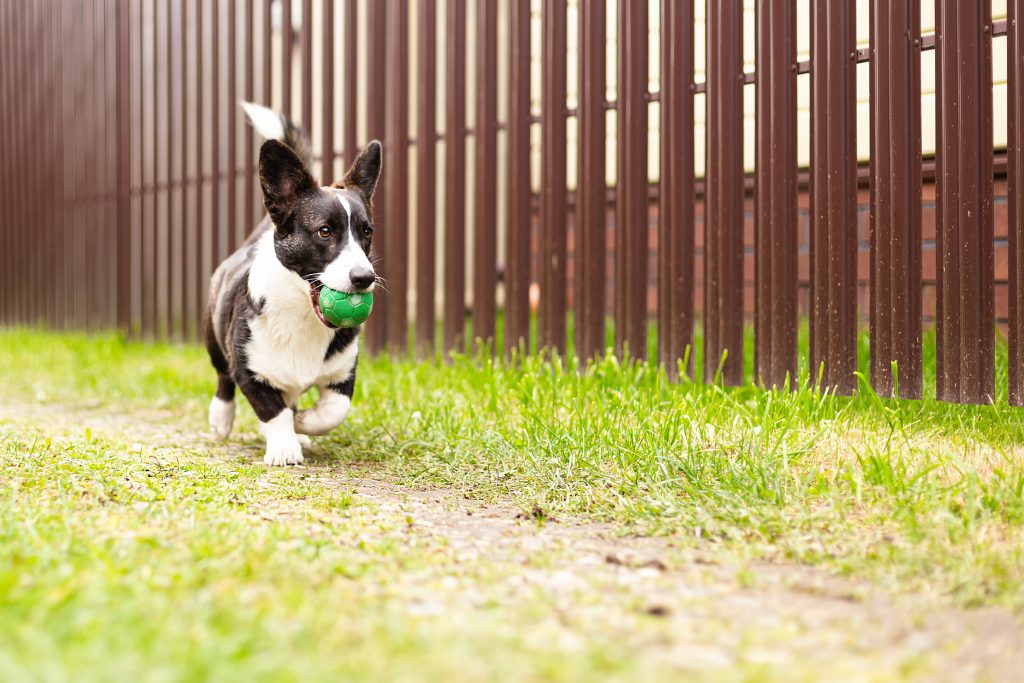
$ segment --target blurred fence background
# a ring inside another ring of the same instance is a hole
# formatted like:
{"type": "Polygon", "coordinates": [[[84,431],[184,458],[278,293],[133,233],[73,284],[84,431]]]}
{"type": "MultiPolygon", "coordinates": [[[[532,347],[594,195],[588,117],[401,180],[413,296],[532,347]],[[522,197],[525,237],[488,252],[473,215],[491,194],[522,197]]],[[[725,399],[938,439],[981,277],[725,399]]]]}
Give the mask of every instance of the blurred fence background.
{"type": "Polygon", "coordinates": [[[704,377],[742,382],[744,325],[754,322],[754,376],[780,386],[797,371],[799,321],[809,320],[809,360],[840,393],[855,389],[858,326],[869,324],[871,381],[881,393],[892,393],[891,363],[899,364],[899,394],[917,398],[922,392],[922,329],[935,324],[937,395],[946,401],[985,402],[994,395],[995,334],[1008,335],[1010,401],[1024,404],[1024,310],[1020,170],[1024,116],[1020,17],[1022,0],[247,0],[6,0],[0,4],[0,267],[0,323],[44,323],[56,328],[121,328],[145,337],[195,338],[211,269],[243,240],[263,212],[254,170],[259,142],[242,120],[238,99],[253,100],[286,112],[311,131],[317,175],[330,182],[369,138],[385,143],[385,177],[377,203],[377,256],[389,286],[368,324],[367,347],[428,353],[493,339],[498,353],[523,345],[591,356],[613,347],[643,358],[649,349],[672,370],[697,339],[704,377]]]}

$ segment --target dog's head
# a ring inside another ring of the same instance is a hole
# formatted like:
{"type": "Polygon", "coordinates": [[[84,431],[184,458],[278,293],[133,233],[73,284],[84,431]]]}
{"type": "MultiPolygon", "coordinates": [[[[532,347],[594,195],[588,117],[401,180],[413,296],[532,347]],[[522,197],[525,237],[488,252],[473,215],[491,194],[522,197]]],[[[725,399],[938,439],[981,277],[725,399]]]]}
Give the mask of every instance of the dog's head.
{"type": "Polygon", "coordinates": [[[259,171],[265,206],[275,227],[274,245],[279,262],[309,283],[311,304],[320,321],[330,327],[318,305],[321,286],[345,292],[368,292],[374,289],[376,274],[369,258],[373,231],[372,216],[372,200],[382,164],[381,144],[372,141],[354,162],[342,180],[329,187],[319,187],[303,162],[287,145],[276,140],[267,140],[260,150],[259,171]]]}

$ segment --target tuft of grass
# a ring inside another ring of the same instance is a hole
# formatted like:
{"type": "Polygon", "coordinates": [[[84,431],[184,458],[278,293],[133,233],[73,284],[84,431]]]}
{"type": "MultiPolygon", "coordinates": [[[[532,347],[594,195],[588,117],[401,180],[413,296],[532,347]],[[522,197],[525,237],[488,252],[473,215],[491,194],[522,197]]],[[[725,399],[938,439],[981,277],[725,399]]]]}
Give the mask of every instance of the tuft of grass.
{"type": "MultiPolygon", "coordinates": [[[[352,417],[319,444],[308,477],[262,466],[254,417],[243,401],[235,437],[253,445],[245,452],[176,447],[171,436],[152,443],[128,430],[123,437],[0,423],[0,672],[5,680],[138,680],[511,680],[650,679],[665,673],[658,662],[635,656],[637,641],[660,638],[641,621],[624,630],[597,626],[565,656],[564,631],[552,624],[549,594],[508,594],[510,570],[484,558],[469,569],[444,544],[415,537],[410,517],[384,515],[346,489],[315,476],[353,463],[410,488],[443,486],[476,500],[510,502],[540,527],[571,518],[602,520],[618,531],[671,535],[674,544],[737,563],[737,585],[756,588],[762,560],[805,563],[902,591],[936,592],[961,605],[1001,605],[1024,610],[1024,420],[1001,396],[990,407],[882,399],[863,381],[857,397],[836,397],[814,385],[804,368],[796,391],[669,382],[661,369],[608,355],[589,363],[550,355],[516,357],[510,364],[478,353],[422,362],[385,356],[361,360],[352,417]],[[410,613],[424,599],[440,601],[437,613],[410,613]],[[473,587],[452,593],[452,579],[473,587]]],[[[0,403],[23,402],[122,417],[129,428],[151,420],[159,428],[205,429],[205,409],[215,383],[203,350],[196,345],[134,342],[113,334],[91,336],[18,329],[0,331],[0,372],[8,392],[0,403]]],[[[707,680],[780,680],[770,672],[739,666],[707,680]]],[[[784,680],[816,679],[790,669],[784,680]]]]}
{"type": "MultiPolygon", "coordinates": [[[[382,356],[361,362],[353,413],[348,423],[328,438],[329,450],[338,460],[367,462],[408,485],[444,485],[478,499],[512,501],[526,511],[537,507],[552,515],[581,515],[647,531],[674,534],[687,543],[710,543],[746,558],[778,558],[826,565],[850,575],[946,593],[961,603],[1024,606],[1024,545],[1020,531],[1024,522],[1024,419],[1000,397],[992,406],[951,405],[934,401],[892,401],[877,396],[864,381],[857,397],[836,397],[812,384],[805,371],[795,392],[670,382],[657,367],[608,355],[584,365],[575,359],[544,355],[517,357],[510,363],[479,354],[453,356],[448,364],[382,356]]],[[[202,415],[214,382],[202,350],[191,345],[143,344],[112,336],[58,335],[24,329],[2,333],[0,365],[11,386],[28,398],[126,406],[141,403],[202,415]]],[[[247,410],[240,417],[243,431],[255,427],[247,410]]]]}

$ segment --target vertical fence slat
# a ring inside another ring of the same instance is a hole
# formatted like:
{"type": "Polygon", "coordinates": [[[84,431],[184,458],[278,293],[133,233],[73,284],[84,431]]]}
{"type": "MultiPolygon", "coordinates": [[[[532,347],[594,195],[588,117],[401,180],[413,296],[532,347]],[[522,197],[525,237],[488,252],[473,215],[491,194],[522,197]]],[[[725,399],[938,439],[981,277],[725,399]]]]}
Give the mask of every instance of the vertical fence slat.
{"type": "Polygon", "coordinates": [[[262,103],[268,107],[272,106],[273,92],[273,51],[272,47],[273,41],[272,6],[273,0],[262,0],[261,4],[262,8],[262,51],[261,55],[262,67],[262,103]]]}
{"type": "Polygon", "coordinates": [[[616,270],[615,279],[615,307],[616,347],[620,354],[627,352],[636,359],[646,357],[647,317],[648,204],[647,199],[647,77],[648,51],[647,2],[625,2],[619,4],[619,13],[617,134],[617,181],[618,185],[615,236],[616,270]]]}
{"type": "Polygon", "coordinates": [[[448,0],[446,24],[446,80],[445,172],[444,285],[444,347],[446,351],[461,350],[464,342],[465,312],[464,290],[465,286],[465,155],[465,68],[466,46],[465,0],[448,0]]]}
{"type": "Polygon", "coordinates": [[[416,202],[417,229],[416,242],[416,327],[417,353],[423,357],[433,352],[436,333],[435,304],[436,275],[435,268],[437,228],[436,215],[436,90],[437,85],[436,62],[436,35],[437,31],[436,0],[419,0],[417,16],[418,52],[416,61],[417,65],[417,129],[416,202]]]}
{"type": "Polygon", "coordinates": [[[197,310],[202,312],[207,302],[208,294],[207,281],[210,258],[207,248],[208,243],[204,229],[204,158],[205,140],[204,96],[205,74],[204,62],[205,46],[204,30],[205,26],[202,0],[196,0],[195,37],[195,62],[196,66],[195,103],[195,171],[194,186],[195,198],[194,215],[189,225],[189,230],[194,247],[197,266],[195,270],[196,279],[195,283],[197,310]]]}
{"type": "MultiPolygon", "coordinates": [[[[173,337],[182,338],[184,318],[183,300],[178,278],[184,258],[178,233],[183,214],[175,216],[176,192],[185,197],[184,186],[178,187],[176,181],[176,157],[182,148],[181,132],[174,120],[179,109],[184,80],[175,57],[175,28],[176,14],[173,0],[168,0],[166,7],[166,72],[168,97],[166,103],[167,149],[166,166],[166,205],[165,216],[167,241],[164,255],[165,269],[169,270],[165,285],[168,290],[168,307],[169,331],[173,337]]],[[[184,26],[178,26],[179,35],[184,33],[184,26]]]]}
{"type": "MultiPolygon", "coordinates": [[[[8,16],[12,3],[0,4],[0,91],[8,92],[12,89],[8,79],[8,70],[11,60],[9,54],[12,40],[7,25],[8,16]]],[[[12,222],[9,218],[0,218],[0,239],[9,247],[0,253],[0,291],[7,293],[11,292],[13,242],[9,233],[12,222]]],[[[8,214],[14,209],[9,187],[9,166],[11,162],[11,154],[10,145],[6,145],[0,151],[0,203],[7,208],[8,214]]],[[[7,325],[11,323],[9,308],[14,298],[9,295],[0,297],[0,324],[7,325]]],[[[8,128],[8,119],[10,112],[10,105],[0,107],[0,135],[6,140],[11,140],[8,128]]]]}
{"type": "MultiPolygon", "coordinates": [[[[369,3],[367,23],[368,46],[366,52],[368,69],[367,76],[366,111],[367,134],[370,139],[386,140],[387,136],[388,37],[387,32],[388,3],[384,0],[369,3]]],[[[385,278],[390,278],[390,266],[387,250],[387,234],[390,229],[390,221],[387,211],[389,205],[387,199],[388,192],[387,183],[379,183],[375,192],[373,218],[376,230],[372,259],[381,261],[375,267],[385,278]]],[[[389,316],[385,314],[383,305],[378,315],[371,316],[366,325],[366,345],[372,352],[383,349],[388,340],[387,331],[389,316]]],[[[390,148],[385,150],[384,169],[388,168],[393,162],[390,158],[393,152],[390,148]]]]}
{"type": "Polygon", "coordinates": [[[575,285],[574,289],[575,337],[576,352],[582,360],[598,356],[604,352],[605,333],[607,201],[606,186],[606,2],[602,0],[581,0],[580,7],[579,143],[578,150],[577,219],[575,223],[575,285]]]}
{"type": "Polygon", "coordinates": [[[130,172],[131,168],[130,101],[130,21],[129,8],[122,3],[117,3],[115,7],[116,27],[116,54],[117,76],[116,92],[117,168],[117,215],[116,219],[117,231],[116,255],[117,267],[117,326],[123,331],[128,331],[131,323],[131,223],[130,172]]]}
{"type": "Polygon", "coordinates": [[[169,240],[172,220],[171,209],[173,202],[172,172],[174,141],[174,134],[171,113],[173,109],[173,94],[171,48],[172,44],[170,13],[166,3],[162,6],[155,4],[154,40],[155,50],[155,86],[154,119],[157,153],[154,158],[155,194],[155,227],[157,232],[156,255],[157,279],[158,333],[161,338],[166,338],[170,335],[172,319],[170,275],[171,257],[169,240]]]}
{"type": "Polygon", "coordinates": [[[226,224],[219,228],[229,234],[229,253],[234,251],[243,242],[250,227],[242,225],[238,218],[238,203],[237,199],[238,179],[237,134],[237,122],[240,111],[238,104],[237,73],[237,18],[235,2],[227,2],[226,61],[226,99],[224,103],[226,150],[226,224]]]}
{"type": "MultiPolygon", "coordinates": [[[[7,325],[12,324],[11,307],[14,300],[12,294],[14,256],[13,241],[11,231],[14,207],[11,186],[12,149],[9,143],[0,149],[0,203],[7,208],[8,216],[0,219],[0,238],[9,248],[0,251],[0,290],[8,295],[0,297],[0,323],[7,325]]],[[[10,14],[13,10],[13,3],[4,3],[0,8],[0,91],[9,92],[13,89],[9,74],[12,58],[11,54],[13,39],[8,24],[10,14]]],[[[8,125],[12,108],[8,102],[7,106],[0,107],[0,136],[9,141],[13,139],[8,125]]]]}
{"type": "Polygon", "coordinates": [[[229,229],[221,223],[221,201],[224,175],[223,171],[224,165],[221,156],[221,147],[224,142],[220,128],[222,109],[222,95],[220,79],[220,55],[223,36],[220,25],[221,0],[213,0],[210,31],[212,36],[210,55],[211,98],[210,153],[211,220],[210,225],[216,247],[215,255],[210,268],[216,268],[218,264],[227,257],[229,246],[228,239],[229,229]]]}
{"type": "Polygon", "coordinates": [[[687,348],[692,346],[694,266],[694,112],[692,86],[694,75],[694,12],[692,3],[663,2],[662,10],[660,119],[661,123],[659,232],[658,245],[658,359],[671,378],[677,375],[680,362],[687,356],[687,348]]]}
{"type": "Polygon", "coordinates": [[[497,20],[498,6],[496,0],[478,0],[476,20],[477,35],[475,149],[474,232],[473,336],[485,342],[493,341],[496,327],[497,191],[497,20]]]}
{"type": "Polygon", "coordinates": [[[510,2],[509,109],[507,130],[509,174],[508,179],[508,223],[506,249],[505,290],[505,345],[506,357],[521,346],[528,350],[530,319],[529,298],[531,242],[530,121],[531,58],[530,53],[531,28],[530,4],[526,2],[510,2]]]}
{"type": "Polygon", "coordinates": [[[872,6],[871,29],[872,58],[871,71],[872,122],[871,129],[871,382],[878,394],[891,395],[895,388],[890,363],[897,363],[900,397],[919,398],[922,392],[921,379],[921,149],[920,104],[920,3],[908,0],[876,0],[872,6]]]}
{"type": "Polygon", "coordinates": [[[856,48],[856,3],[852,0],[828,0],[812,5],[812,67],[811,74],[812,110],[811,218],[810,373],[813,380],[823,366],[822,384],[839,393],[850,394],[856,387],[857,354],[856,335],[857,277],[857,236],[856,61],[852,58],[856,48]]]}
{"type": "MultiPolygon", "coordinates": [[[[95,214],[95,197],[97,193],[96,153],[97,141],[95,135],[85,136],[82,156],[85,175],[81,190],[81,208],[82,220],[78,227],[81,233],[81,244],[79,268],[84,300],[80,312],[83,327],[94,329],[96,325],[96,313],[98,306],[98,296],[94,274],[96,269],[88,266],[95,263],[95,233],[97,222],[95,214]]],[[[95,29],[96,0],[88,0],[84,8],[84,20],[81,24],[83,37],[82,51],[83,55],[82,68],[83,93],[82,118],[87,130],[93,130],[96,123],[96,81],[92,76],[96,67],[97,33],[95,29]]],[[[29,90],[32,79],[28,78],[22,92],[29,90]]],[[[25,174],[27,191],[32,189],[27,173],[25,174]]],[[[24,73],[29,74],[30,58],[25,64],[24,73]]],[[[26,37],[31,27],[26,25],[26,37]]],[[[31,19],[26,12],[26,20],[31,19]]],[[[32,44],[30,39],[26,45],[32,44]]]]}
{"type": "Polygon", "coordinates": [[[990,0],[939,0],[937,18],[937,57],[938,143],[937,147],[938,253],[937,397],[943,400],[970,403],[991,402],[994,392],[994,274],[993,236],[991,4],[990,0]]]}
{"type": "Polygon", "coordinates": [[[542,39],[542,137],[540,246],[539,281],[540,290],[538,338],[540,347],[560,352],[565,352],[566,334],[566,269],[567,253],[566,230],[566,154],[566,99],[567,81],[566,60],[567,38],[567,12],[565,0],[549,0],[543,4],[542,39]]]}
{"type": "MultiPolygon", "coordinates": [[[[26,27],[25,34],[26,38],[24,60],[24,87],[19,91],[25,103],[25,123],[23,137],[24,152],[22,164],[22,172],[26,186],[30,192],[36,183],[34,176],[37,172],[37,159],[35,134],[36,96],[37,77],[36,70],[38,60],[37,11],[37,3],[29,1],[23,7],[26,27]]],[[[38,310],[38,298],[34,293],[40,291],[40,264],[38,264],[38,250],[32,245],[36,235],[26,233],[23,237],[23,253],[22,260],[27,270],[23,279],[27,286],[26,297],[26,320],[30,325],[35,323],[38,310]]],[[[27,218],[32,215],[32,224],[38,223],[38,214],[30,210],[26,200],[23,215],[27,218]]],[[[97,181],[94,174],[90,180],[97,181]]]]}
{"type": "Polygon", "coordinates": [[[293,66],[294,40],[292,19],[293,15],[292,6],[292,0],[280,0],[281,16],[280,32],[281,40],[280,68],[282,77],[282,100],[280,110],[291,117],[293,98],[293,66]]]}
{"type": "Polygon", "coordinates": [[[301,47],[301,74],[302,80],[301,123],[308,131],[312,131],[313,123],[313,21],[312,12],[313,4],[312,0],[302,0],[301,47]]]}
{"type": "MultiPolygon", "coordinates": [[[[53,3],[48,0],[43,0],[41,4],[42,15],[40,28],[41,34],[40,84],[41,90],[39,125],[41,140],[42,184],[52,190],[56,188],[55,172],[55,132],[52,127],[54,112],[52,35],[53,23],[53,3]]],[[[53,228],[56,220],[55,202],[49,200],[43,208],[43,224],[41,228],[43,239],[42,268],[50,282],[43,290],[43,310],[41,319],[50,329],[54,329],[55,315],[56,265],[53,257],[56,241],[53,228]]],[[[110,305],[112,321],[116,312],[116,299],[110,305]]],[[[114,226],[113,220],[109,220],[107,225],[114,226]]]]}
{"type": "Polygon", "coordinates": [[[739,385],[743,379],[743,209],[744,202],[742,150],[742,8],[738,0],[708,0],[707,109],[707,149],[705,207],[705,300],[704,377],[710,382],[721,369],[721,378],[726,384],[739,385]]]}
{"type": "Polygon", "coordinates": [[[797,363],[797,251],[796,70],[796,8],[793,0],[759,0],[757,7],[756,135],[755,246],[755,375],[758,381],[770,387],[795,386],[797,363]]]}
{"type": "Polygon", "coordinates": [[[156,335],[156,299],[155,198],[153,188],[157,181],[153,172],[156,143],[155,130],[151,117],[155,103],[150,89],[156,81],[154,49],[154,31],[147,29],[147,24],[152,24],[153,17],[146,13],[153,12],[155,8],[143,5],[139,14],[140,26],[139,56],[140,64],[140,127],[141,133],[140,156],[140,192],[142,205],[140,223],[142,247],[141,254],[142,259],[141,276],[142,334],[150,339],[156,335]]]}
{"type": "Polygon", "coordinates": [[[189,152],[190,136],[189,114],[190,108],[189,93],[191,86],[189,82],[188,37],[190,33],[188,6],[188,0],[179,0],[179,19],[181,28],[179,39],[180,74],[182,79],[179,106],[179,113],[181,124],[180,146],[181,152],[180,191],[180,221],[174,226],[182,256],[180,272],[184,317],[182,321],[181,336],[196,341],[199,337],[198,321],[201,314],[197,302],[199,295],[194,289],[195,244],[189,240],[190,205],[189,200],[190,191],[189,152]]]}
{"type": "MultiPolygon", "coordinates": [[[[358,31],[346,30],[344,42],[344,67],[346,76],[343,94],[344,109],[343,116],[343,140],[345,147],[345,165],[350,164],[356,157],[359,150],[357,109],[359,98],[359,72],[358,65],[359,43],[358,31]]],[[[352,27],[358,26],[358,10],[359,0],[346,0],[343,26],[352,27]]]]}
{"type": "Polygon", "coordinates": [[[1008,359],[1009,400],[1012,405],[1024,406],[1024,238],[1021,233],[1024,229],[1024,24],[1024,0],[1008,0],[1008,63],[1009,69],[1008,100],[1008,172],[1009,298],[1008,359]]]}
{"type": "MultiPolygon", "coordinates": [[[[334,161],[335,155],[334,136],[334,0],[325,0],[322,5],[323,10],[321,22],[322,40],[322,76],[320,80],[322,92],[321,111],[321,180],[326,186],[335,180],[334,161]]],[[[313,125],[309,121],[306,125],[313,125]]]]}
{"type": "Polygon", "coordinates": [[[389,75],[387,150],[388,148],[386,210],[386,229],[377,235],[385,238],[380,252],[389,282],[389,291],[385,297],[387,317],[386,344],[395,351],[400,353],[406,349],[408,312],[407,300],[408,284],[408,136],[408,94],[409,90],[408,67],[408,0],[391,0],[388,61],[389,75]]]}
{"type": "MultiPolygon", "coordinates": [[[[242,126],[244,180],[243,189],[243,223],[246,234],[255,228],[256,213],[255,142],[253,133],[248,126],[242,126]]],[[[244,99],[251,102],[255,99],[255,15],[258,3],[251,2],[246,5],[243,34],[243,50],[245,62],[244,99]]],[[[324,88],[329,88],[334,85],[325,80],[324,88]]]]}

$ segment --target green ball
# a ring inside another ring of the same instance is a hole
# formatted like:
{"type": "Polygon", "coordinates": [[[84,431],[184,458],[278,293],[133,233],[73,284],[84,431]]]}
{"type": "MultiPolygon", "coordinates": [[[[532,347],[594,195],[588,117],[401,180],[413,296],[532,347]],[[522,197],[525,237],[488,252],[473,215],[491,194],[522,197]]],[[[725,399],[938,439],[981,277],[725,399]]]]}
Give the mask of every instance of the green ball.
{"type": "Polygon", "coordinates": [[[373,292],[355,293],[348,293],[334,290],[324,286],[320,289],[319,306],[326,320],[336,326],[346,328],[356,327],[364,322],[369,316],[373,307],[373,292]]]}

